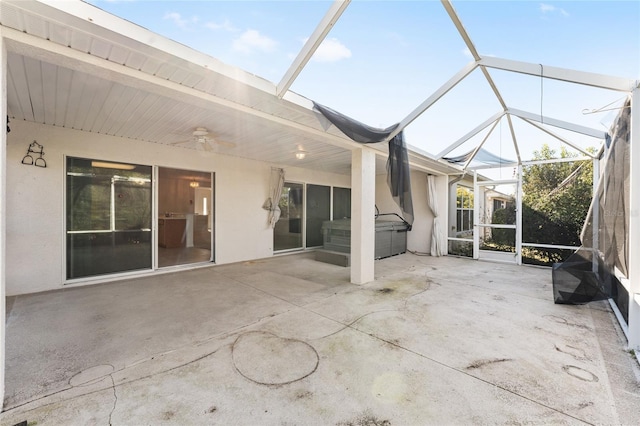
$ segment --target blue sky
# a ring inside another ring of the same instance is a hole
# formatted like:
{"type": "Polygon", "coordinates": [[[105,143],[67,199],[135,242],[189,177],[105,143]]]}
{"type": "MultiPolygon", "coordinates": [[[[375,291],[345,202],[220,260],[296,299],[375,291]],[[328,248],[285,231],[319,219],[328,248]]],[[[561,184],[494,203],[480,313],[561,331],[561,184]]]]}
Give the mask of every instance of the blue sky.
{"type": "MultiPolygon", "coordinates": [[[[439,1],[374,1],[354,0],[329,34],[324,44],[291,87],[293,91],[374,126],[385,127],[399,121],[472,59],[439,1]]],[[[636,79],[640,79],[640,1],[491,1],[454,1],[453,5],[480,54],[527,62],[636,79]]],[[[291,62],[331,5],[329,1],[121,1],[91,0],[92,4],[162,35],[278,84],[291,62]]],[[[582,114],[583,110],[598,108],[621,99],[622,94],[591,89],[576,90],[554,82],[500,72],[491,72],[510,106],[589,126],[603,129],[612,114],[582,114]]],[[[438,152],[444,140],[455,140],[500,109],[481,74],[476,72],[406,130],[407,142],[433,153],[438,152]]],[[[506,125],[493,144],[493,150],[508,151],[506,125]]],[[[586,146],[594,143],[587,138],[579,142],[586,146]]],[[[536,141],[544,139],[532,134],[536,141]]]]}

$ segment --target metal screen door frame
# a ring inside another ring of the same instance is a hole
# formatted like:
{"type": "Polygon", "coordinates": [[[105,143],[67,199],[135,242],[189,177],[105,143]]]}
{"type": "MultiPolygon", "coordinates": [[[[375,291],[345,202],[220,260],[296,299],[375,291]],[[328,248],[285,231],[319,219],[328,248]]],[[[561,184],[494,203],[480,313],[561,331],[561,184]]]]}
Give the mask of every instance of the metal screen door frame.
{"type": "Polygon", "coordinates": [[[499,224],[483,223],[481,220],[481,211],[484,207],[484,202],[474,202],[474,211],[473,258],[477,260],[487,260],[510,263],[521,265],[522,261],[521,253],[522,251],[522,211],[521,207],[522,195],[522,168],[518,166],[518,179],[494,180],[479,181],[477,171],[474,171],[474,196],[477,200],[481,193],[485,193],[479,189],[489,186],[506,185],[514,185],[516,190],[515,199],[515,207],[516,217],[515,224],[499,224]],[[486,228],[499,229],[511,229],[515,230],[515,253],[503,252],[494,252],[480,249],[480,236],[486,228]]]}

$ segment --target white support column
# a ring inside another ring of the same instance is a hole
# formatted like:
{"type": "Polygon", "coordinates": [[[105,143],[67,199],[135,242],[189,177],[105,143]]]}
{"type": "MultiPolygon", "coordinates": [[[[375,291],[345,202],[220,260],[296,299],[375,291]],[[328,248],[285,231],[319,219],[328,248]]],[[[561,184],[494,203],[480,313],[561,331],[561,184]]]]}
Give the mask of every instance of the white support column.
{"type": "MultiPolygon", "coordinates": [[[[448,219],[447,222],[446,233],[448,237],[456,237],[457,225],[457,182],[455,183],[448,183],[448,192],[447,215],[448,219]]],[[[448,243],[447,245],[447,255],[448,253],[448,243]]]]}
{"type": "Polygon", "coordinates": [[[477,171],[474,171],[474,190],[473,195],[474,199],[473,204],[474,202],[473,216],[474,220],[473,237],[473,259],[479,259],[479,248],[480,232],[482,232],[483,228],[477,225],[480,223],[480,210],[484,209],[483,202],[480,201],[484,199],[484,193],[481,197],[477,176],[477,171]]]}
{"type": "Polygon", "coordinates": [[[630,134],[630,177],[629,187],[630,207],[628,240],[629,244],[629,266],[628,275],[630,286],[629,315],[628,330],[629,348],[640,351],[640,262],[637,261],[640,257],[640,87],[636,87],[632,92],[630,134]]]}
{"type": "Polygon", "coordinates": [[[5,354],[6,332],[6,261],[6,214],[7,210],[6,205],[6,157],[7,135],[6,131],[7,125],[7,54],[5,41],[4,37],[0,37],[0,127],[0,218],[0,411],[3,406],[5,386],[5,354]]]}
{"type": "Polygon", "coordinates": [[[522,265],[522,240],[523,218],[523,171],[523,167],[520,163],[517,173],[518,179],[516,187],[516,233],[515,237],[516,261],[517,265],[522,265]]]}
{"type": "Polygon", "coordinates": [[[363,284],[374,280],[375,232],[375,153],[371,148],[363,147],[352,151],[351,192],[351,282],[355,284],[363,284]]]}
{"type": "Polygon", "coordinates": [[[436,181],[437,201],[439,213],[440,228],[442,232],[440,244],[441,244],[443,255],[447,255],[448,247],[448,225],[449,227],[448,218],[448,187],[449,189],[448,180],[448,176],[444,175],[442,176],[437,176],[436,181]]]}
{"type": "Polygon", "coordinates": [[[592,194],[594,207],[592,213],[592,272],[597,274],[599,271],[599,228],[600,224],[599,213],[599,208],[600,202],[597,190],[599,184],[600,174],[600,159],[596,157],[592,160],[593,170],[593,179],[592,194]]]}

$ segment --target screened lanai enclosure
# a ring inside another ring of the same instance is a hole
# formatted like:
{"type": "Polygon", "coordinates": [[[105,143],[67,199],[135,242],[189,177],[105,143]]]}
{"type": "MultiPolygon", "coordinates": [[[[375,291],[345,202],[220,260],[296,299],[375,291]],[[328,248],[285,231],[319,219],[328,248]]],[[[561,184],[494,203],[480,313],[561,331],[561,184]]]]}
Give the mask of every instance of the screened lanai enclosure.
{"type": "MultiPolygon", "coordinates": [[[[630,129],[631,105],[629,99],[618,110],[618,114],[598,151],[592,149],[582,152],[585,156],[581,158],[570,155],[563,149],[559,158],[552,158],[554,153],[546,144],[534,154],[540,158],[513,167],[511,178],[494,180],[479,175],[479,171],[509,174],[509,168],[499,168],[505,161],[480,150],[482,165],[473,170],[473,187],[460,184],[462,177],[451,180],[450,215],[453,219],[449,238],[449,254],[488,260],[553,267],[554,303],[581,304],[597,300],[609,299],[625,330],[629,320],[629,216],[630,129]]],[[[454,158],[446,158],[450,162],[470,164],[473,159],[470,153],[454,158]]]]}
{"type": "Polygon", "coordinates": [[[640,4],[636,2],[575,2],[567,3],[435,1],[377,2],[343,0],[304,2],[161,2],[140,12],[141,2],[24,0],[1,0],[0,5],[0,66],[2,134],[0,241],[2,292],[12,296],[154,274],[249,261],[326,247],[326,229],[341,229],[350,254],[350,282],[361,285],[375,280],[376,221],[389,217],[403,224],[404,250],[420,255],[457,257],[547,269],[554,285],[548,303],[582,303],[608,299],[626,334],[630,347],[640,351],[640,77],[640,4]],[[46,154],[46,168],[25,164],[25,149],[36,141],[46,154]]]}

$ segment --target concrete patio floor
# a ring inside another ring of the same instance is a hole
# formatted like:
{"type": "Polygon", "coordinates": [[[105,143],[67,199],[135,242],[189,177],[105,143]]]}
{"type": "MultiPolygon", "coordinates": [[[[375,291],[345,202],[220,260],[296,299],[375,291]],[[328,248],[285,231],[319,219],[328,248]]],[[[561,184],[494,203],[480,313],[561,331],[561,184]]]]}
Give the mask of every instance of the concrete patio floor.
{"type": "Polygon", "coordinates": [[[360,286],[349,284],[349,269],[314,261],[312,252],[232,265],[225,265],[8,299],[5,413],[0,414],[0,423],[9,426],[26,420],[31,425],[109,425],[205,424],[274,425],[581,424],[640,424],[640,393],[638,364],[626,350],[624,338],[606,301],[580,306],[555,305],[552,300],[551,274],[548,269],[488,263],[450,257],[435,258],[406,254],[376,261],[376,281],[360,286]]]}

